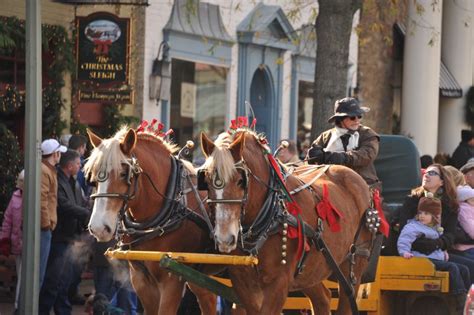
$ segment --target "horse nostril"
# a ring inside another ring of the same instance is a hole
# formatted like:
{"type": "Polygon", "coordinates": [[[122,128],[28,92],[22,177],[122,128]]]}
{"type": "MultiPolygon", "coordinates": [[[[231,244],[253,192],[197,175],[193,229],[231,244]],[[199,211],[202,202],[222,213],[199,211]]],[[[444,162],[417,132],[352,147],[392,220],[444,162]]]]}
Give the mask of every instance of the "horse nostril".
{"type": "Polygon", "coordinates": [[[106,225],[104,225],[104,228],[107,233],[111,233],[112,229],[111,230],[110,226],[106,225]]]}
{"type": "Polygon", "coordinates": [[[236,241],[236,239],[235,235],[232,235],[230,238],[230,239],[229,245],[234,245],[236,241]]]}

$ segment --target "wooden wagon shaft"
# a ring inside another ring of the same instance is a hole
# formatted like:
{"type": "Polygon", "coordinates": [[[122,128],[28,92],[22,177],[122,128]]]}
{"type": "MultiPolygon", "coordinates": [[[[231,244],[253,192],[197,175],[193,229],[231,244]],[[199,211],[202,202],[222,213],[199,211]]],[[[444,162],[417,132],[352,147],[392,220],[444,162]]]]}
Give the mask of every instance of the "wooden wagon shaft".
{"type": "Polygon", "coordinates": [[[107,250],[105,253],[106,256],[111,258],[129,260],[138,260],[159,261],[166,256],[181,263],[197,264],[212,264],[235,265],[258,265],[258,257],[246,256],[225,255],[211,254],[191,253],[175,252],[142,251],[135,251],[107,250]]]}
{"type": "Polygon", "coordinates": [[[169,257],[165,255],[160,261],[160,266],[165,269],[176,275],[181,277],[185,280],[191,282],[208,290],[220,296],[233,303],[240,304],[239,300],[233,289],[233,288],[221,283],[202,273],[197,271],[190,267],[179,263],[169,257]]]}

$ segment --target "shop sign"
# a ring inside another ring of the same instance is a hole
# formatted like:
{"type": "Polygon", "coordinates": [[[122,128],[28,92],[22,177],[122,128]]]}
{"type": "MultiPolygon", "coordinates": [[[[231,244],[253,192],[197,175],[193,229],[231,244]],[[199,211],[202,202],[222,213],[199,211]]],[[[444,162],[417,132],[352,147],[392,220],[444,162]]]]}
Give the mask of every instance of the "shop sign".
{"type": "Polygon", "coordinates": [[[196,86],[195,84],[183,82],[181,85],[181,106],[180,113],[181,117],[190,118],[195,118],[196,98],[196,86]]]}
{"type": "Polygon", "coordinates": [[[87,81],[95,85],[105,85],[109,86],[128,84],[129,37],[129,19],[120,18],[109,13],[102,12],[100,13],[95,13],[86,17],[77,17],[77,79],[82,82],[87,81]]]}
{"type": "Polygon", "coordinates": [[[105,90],[104,91],[98,90],[79,90],[79,101],[84,102],[95,102],[123,104],[133,104],[133,92],[129,90],[109,90],[111,91],[105,90]]]}

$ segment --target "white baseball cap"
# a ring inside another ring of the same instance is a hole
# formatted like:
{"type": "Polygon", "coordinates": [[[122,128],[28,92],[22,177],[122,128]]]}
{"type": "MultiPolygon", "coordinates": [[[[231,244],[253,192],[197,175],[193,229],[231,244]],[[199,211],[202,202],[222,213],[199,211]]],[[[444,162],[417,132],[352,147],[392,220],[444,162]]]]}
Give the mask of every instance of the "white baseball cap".
{"type": "Polygon", "coordinates": [[[53,139],[46,139],[48,140],[44,140],[41,145],[42,155],[49,155],[59,151],[63,153],[67,151],[67,148],[59,143],[57,140],[53,139]]]}

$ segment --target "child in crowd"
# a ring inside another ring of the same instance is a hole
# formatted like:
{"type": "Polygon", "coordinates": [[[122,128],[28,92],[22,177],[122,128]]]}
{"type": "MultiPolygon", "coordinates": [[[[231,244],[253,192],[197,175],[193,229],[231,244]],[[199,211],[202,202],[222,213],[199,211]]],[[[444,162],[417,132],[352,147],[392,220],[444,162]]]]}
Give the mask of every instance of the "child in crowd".
{"type": "Polygon", "coordinates": [[[459,203],[460,209],[458,216],[459,224],[465,234],[467,234],[465,237],[465,242],[458,240],[458,243],[454,245],[455,249],[460,252],[460,254],[471,259],[474,259],[474,189],[469,186],[459,186],[457,189],[457,195],[459,203]]]}
{"type": "Polygon", "coordinates": [[[414,257],[425,257],[430,259],[435,266],[436,270],[445,271],[449,271],[450,283],[450,290],[452,294],[457,296],[457,302],[461,308],[464,304],[465,293],[471,287],[469,270],[466,266],[452,262],[448,262],[448,252],[440,249],[435,250],[431,254],[427,255],[411,250],[412,243],[418,238],[422,236],[431,239],[438,239],[442,233],[442,229],[440,225],[441,211],[441,200],[430,197],[422,197],[419,202],[418,207],[418,212],[414,219],[408,221],[402,230],[397,243],[398,250],[400,255],[407,259],[414,257]]]}
{"type": "Polygon", "coordinates": [[[24,170],[22,170],[18,176],[16,186],[17,190],[14,191],[8,206],[4,214],[4,218],[1,231],[0,232],[0,254],[8,257],[11,254],[16,255],[15,259],[17,276],[17,282],[14,306],[16,311],[18,308],[21,278],[21,263],[22,241],[22,197],[24,185],[24,170]]]}

